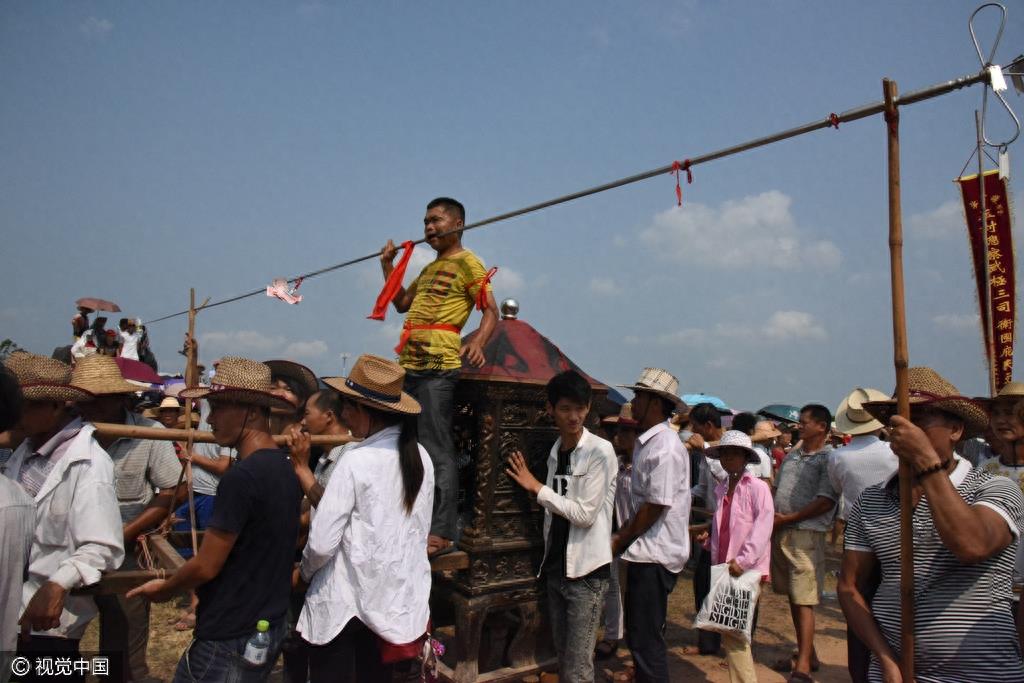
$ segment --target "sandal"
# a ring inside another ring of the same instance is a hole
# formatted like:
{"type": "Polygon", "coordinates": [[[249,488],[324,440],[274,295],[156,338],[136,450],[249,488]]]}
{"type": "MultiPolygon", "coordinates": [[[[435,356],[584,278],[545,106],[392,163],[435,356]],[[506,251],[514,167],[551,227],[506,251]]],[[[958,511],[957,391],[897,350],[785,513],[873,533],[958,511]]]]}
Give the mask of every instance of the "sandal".
{"type": "Polygon", "coordinates": [[[597,643],[595,650],[595,658],[601,660],[607,659],[612,657],[617,653],[619,645],[618,641],[602,640],[597,643]]]}

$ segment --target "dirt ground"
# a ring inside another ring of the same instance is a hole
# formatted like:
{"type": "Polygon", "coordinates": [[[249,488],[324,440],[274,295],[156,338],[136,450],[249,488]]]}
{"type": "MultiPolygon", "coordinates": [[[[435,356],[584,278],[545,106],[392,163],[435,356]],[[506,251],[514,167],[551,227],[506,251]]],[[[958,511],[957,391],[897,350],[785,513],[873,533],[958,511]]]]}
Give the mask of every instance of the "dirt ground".
{"type": "MultiPolygon", "coordinates": [[[[670,599],[667,638],[670,647],[669,662],[672,680],[699,683],[729,683],[728,672],[721,657],[686,654],[683,648],[696,645],[696,633],[692,628],[694,609],[691,572],[687,571],[680,578],[670,599]]],[[[839,550],[831,545],[827,554],[826,597],[816,611],[816,647],[822,668],[812,676],[821,683],[839,683],[849,681],[846,666],[846,624],[835,595],[835,572],[839,563],[839,550]]],[[[777,595],[769,588],[762,592],[758,626],[755,634],[754,655],[759,681],[770,683],[786,680],[785,675],[772,670],[771,664],[787,656],[796,645],[786,597],[777,595]]],[[[151,632],[149,648],[149,662],[152,676],[168,681],[172,679],[178,659],[190,641],[192,631],[174,631],[172,623],[179,611],[174,602],[154,606],[151,615],[151,632]]],[[[629,659],[628,651],[623,647],[616,658],[598,662],[598,681],[610,681],[614,672],[624,670],[629,659]]],[[[81,645],[84,651],[96,650],[98,629],[94,620],[81,645]]],[[[270,681],[281,681],[280,664],[270,681]]]]}

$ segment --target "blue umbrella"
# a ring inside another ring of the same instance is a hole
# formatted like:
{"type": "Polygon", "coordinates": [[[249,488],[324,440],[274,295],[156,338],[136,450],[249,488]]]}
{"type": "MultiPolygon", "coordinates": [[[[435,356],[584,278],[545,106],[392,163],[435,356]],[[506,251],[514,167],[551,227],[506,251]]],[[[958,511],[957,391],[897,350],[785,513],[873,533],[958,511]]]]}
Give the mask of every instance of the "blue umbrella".
{"type": "Polygon", "coordinates": [[[785,404],[771,404],[759,409],[758,414],[777,420],[781,420],[795,424],[799,422],[799,410],[796,406],[785,404]]]}
{"type": "Polygon", "coordinates": [[[688,405],[692,407],[701,403],[711,403],[717,410],[724,412],[729,412],[730,410],[726,403],[720,398],[715,396],[702,393],[696,393],[692,394],[685,394],[681,396],[682,400],[688,405]]]}

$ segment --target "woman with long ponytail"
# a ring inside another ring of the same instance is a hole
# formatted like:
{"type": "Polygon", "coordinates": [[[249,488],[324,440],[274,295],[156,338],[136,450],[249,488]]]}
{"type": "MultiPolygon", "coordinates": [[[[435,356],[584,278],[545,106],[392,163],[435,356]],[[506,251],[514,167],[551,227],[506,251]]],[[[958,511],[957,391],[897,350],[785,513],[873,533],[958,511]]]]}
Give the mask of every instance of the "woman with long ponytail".
{"type": "Polygon", "coordinates": [[[300,567],[301,580],[310,583],[296,629],[309,645],[309,680],[313,683],[324,681],[391,681],[391,663],[417,654],[428,627],[431,578],[426,548],[433,504],[434,472],[428,453],[417,441],[416,417],[421,406],[402,390],[404,371],[398,364],[379,357],[364,355],[357,360],[348,378],[324,378],[324,382],[340,395],[343,421],[361,442],[348,448],[332,473],[312,523],[300,567]]]}

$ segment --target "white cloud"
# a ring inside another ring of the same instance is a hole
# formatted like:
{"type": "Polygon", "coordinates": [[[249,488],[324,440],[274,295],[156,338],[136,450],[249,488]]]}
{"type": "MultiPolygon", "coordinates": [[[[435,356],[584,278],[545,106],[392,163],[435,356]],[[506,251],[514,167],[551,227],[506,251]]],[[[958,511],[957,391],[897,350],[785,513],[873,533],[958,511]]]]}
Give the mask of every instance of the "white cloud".
{"type": "Polygon", "coordinates": [[[515,270],[506,266],[499,267],[492,280],[493,290],[497,295],[503,298],[507,295],[511,295],[520,292],[526,288],[526,282],[522,274],[515,270]]]}
{"type": "Polygon", "coordinates": [[[623,340],[625,344],[632,345],[636,345],[640,344],[641,340],[639,336],[633,335],[627,335],[623,340]]]}
{"type": "Polygon", "coordinates": [[[836,268],[841,260],[840,250],[832,241],[811,239],[798,230],[790,210],[791,198],[779,191],[773,190],[735,200],[729,200],[714,208],[692,201],[681,207],[674,207],[655,216],[652,225],[641,231],[641,240],[656,251],[662,258],[718,268],[749,268],[754,266],[785,269],[801,267],[828,269],[836,268]]]}
{"type": "Polygon", "coordinates": [[[590,280],[589,287],[591,292],[601,295],[614,295],[620,293],[620,287],[615,281],[609,278],[605,278],[595,277],[590,280]]]}
{"type": "MultiPolygon", "coordinates": [[[[685,328],[654,336],[652,340],[655,344],[666,346],[676,346],[681,345],[694,346],[718,347],[725,341],[733,340],[741,343],[748,342],[755,343],[799,341],[822,341],[828,338],[827,330],[812,314],[799,311],[776,311],[765,321],[759,325],[737,322],[719,322],[709,329],[699,328],[685,328]]],[[[632,344],[641,343],[638,337],[627,337],[625,341],[632,344]]]]}
{"type": "Polygon", "coordinates": [[[326,354],[328,350],[326,342],[319,340],[312,340],[308,341],[297,341],[289,343],[284,349],[283,353],[286,358],[312,358],[322,356],[326,354]]]}
{"type": "Polygon", "coordinates": [[[941,329],[955,332],[976,331],[980,329],[980,318],[979,314],[940,314],[932,317],[932,321],[935,326],[941,329]]]}
{"type": "Polygon", "coordinates": [[[769,318],[762,331],[770,340],[781,341],[799,340],[822,341],[828,339],[828,334],[823,325],[819,322],[809,313],[798,311],[777,311],[769,318]]]}
{"type": "Polygon", "coordinates": [[[90,39],[100,40],[104,39],[112,32],[114,25],[110,20],[89,16],[79,27],[80,32],[90,39]]]}
{"type": "Polygon", "coordinates": [[[656,344],[669,346],[682,345],[695,345],[704,343],[708,338],[708,332],[699,328],[685,328],[676,331],[657,335],[654,339],[656,344]]]}
{"type": "Polygon", "coordinates": [[[328,345],[322,340],[293,340],[281,335],[269,335],[253,330],[238,330],[234,331],[215,331],[199,334],[201,351],[206,358],[218,358],[224,355],[237,355],[261,359],[273,356],[285,358],[312,358],[325,355],[328,351],[328,345]]]}
{"type": "Polygon", "coordinates": [[[914,214],[906,221],[910,231],[921,236],[936,238],[948,237],[963,233],[967,229],[960,200],[951,200],[944,203],[932,211],[914,214]]]}

